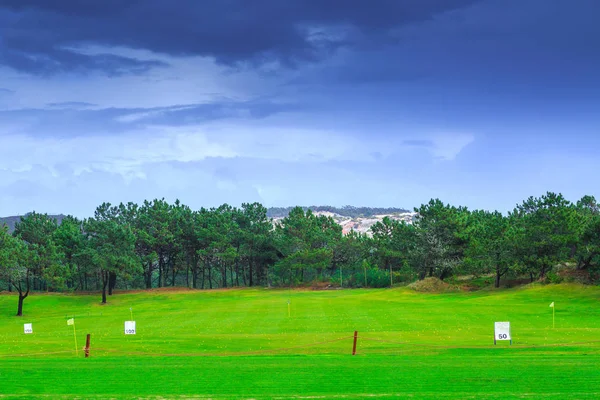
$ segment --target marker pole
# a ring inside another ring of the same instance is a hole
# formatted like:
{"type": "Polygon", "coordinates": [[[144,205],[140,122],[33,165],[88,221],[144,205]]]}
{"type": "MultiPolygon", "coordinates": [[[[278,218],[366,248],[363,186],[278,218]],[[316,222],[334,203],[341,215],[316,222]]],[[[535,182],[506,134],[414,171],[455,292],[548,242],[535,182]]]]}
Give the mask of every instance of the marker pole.
{"type": "Polygon", "coordinates": [[[78,349],[76,335],[75,322],[73,318],[73,323],[74,339],[76,352],[76,356],[78,356],[78,349]]]}

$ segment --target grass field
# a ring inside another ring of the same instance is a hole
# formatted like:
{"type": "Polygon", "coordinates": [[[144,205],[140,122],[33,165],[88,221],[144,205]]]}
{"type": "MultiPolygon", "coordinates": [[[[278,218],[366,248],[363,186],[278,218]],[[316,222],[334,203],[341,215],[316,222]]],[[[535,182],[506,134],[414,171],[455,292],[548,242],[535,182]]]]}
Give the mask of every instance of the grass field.
{"type": "Polygon", "coordinates": [[[254,289],[201,291],[119,293],[109,298],[109,305],[100,306],[98,294],[81,296],[35,294],[26,299],[23,319],[15,317],[16,296],[0,295],[0,398],[284,398],[493,398],[600,399],[600,288],[569,285],[550,285],[508,290],[437,294],[420,294],[407,289],[304,291],[254,289]],[[493,322],[511,321],[514,346],[502,341],[493,346],[493,322]],[[74,316],[79,349],[83,347],[86,333],[92,334],[91,358],[76,357],[72,326],[65,322],[74,316]],[[123,322],[130,319],[130,307],[137,322],[137,336],[124,336],[123,322]],[[353,331],[359,331],[357,356],[351,356],[353,331]],[[33,335],[23,335],[23,323],[33,323],[33,335]],[[556,328],[552,329],[552,300],[556,305],[556,328]]]}

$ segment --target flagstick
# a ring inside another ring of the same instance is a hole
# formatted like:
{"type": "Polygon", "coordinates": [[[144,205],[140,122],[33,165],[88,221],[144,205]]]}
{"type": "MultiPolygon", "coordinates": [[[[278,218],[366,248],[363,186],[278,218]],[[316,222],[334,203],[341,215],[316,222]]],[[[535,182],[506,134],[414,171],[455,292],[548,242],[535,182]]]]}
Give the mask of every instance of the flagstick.
{"type": "Polygon", "coordinates": [[[555,306],[551,307],[553,308],[553,330],[555,327],[555,306]]]}
{"type": "Polygon", "coordinates": [[[288,298],[288,317],[292,316],[291,315],[290,310],[290,301],[288,298]]]}
{"type": "Polygon", "coordinates": [[[73,318],[73,323],[74,337],[76,353],[76,356],[78,356],[78,348],[77,344],[76,335],[75,322],[73,318]]]}
{"type": "Polygon", "coordinates": [[[131,321],[133,321],[132,310],[132,308],[130,307],[131,321]]]}

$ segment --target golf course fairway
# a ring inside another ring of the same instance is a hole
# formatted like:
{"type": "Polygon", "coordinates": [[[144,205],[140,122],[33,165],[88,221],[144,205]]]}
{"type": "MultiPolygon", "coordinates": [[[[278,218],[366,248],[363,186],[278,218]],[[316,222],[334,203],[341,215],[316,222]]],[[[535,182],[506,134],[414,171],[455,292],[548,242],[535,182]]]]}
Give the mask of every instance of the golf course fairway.
{"type": "Polygon", "coordinates": [[[495,290],[433,294],[418,293],[406,288],[311,291],[278,289],[240,289],[205,291],[179,290],[156,290],[114,294],[103,306],[98,295],[33,294],[25,300],[24,317],[15,317],[17,296],[6,293],[0,296],[0,399],[19,398],[116,398],[176,398],[253,399],[332,398],[505,399],[509,398],[588,399],[600,398],[600,287],[562,284],[495,290]],[[513,344],[503,340],[494,345],[494,323],[498,321],[510,321],[513,344]],[[124,335],[124,321],[136,320],[136,335],[124,335]],[[85,335],[91,334],[90,358],[84,358],[85,335]],[[354,330],[358,332],[356,355],[352,355],[354,330]],[[24,334],[25,323],[32,323],[33,334],[24,334]],[[555,303],[554,326],[551,303],[555,303]],[[66,325],[72,317],[75,324],[66,325]]]}

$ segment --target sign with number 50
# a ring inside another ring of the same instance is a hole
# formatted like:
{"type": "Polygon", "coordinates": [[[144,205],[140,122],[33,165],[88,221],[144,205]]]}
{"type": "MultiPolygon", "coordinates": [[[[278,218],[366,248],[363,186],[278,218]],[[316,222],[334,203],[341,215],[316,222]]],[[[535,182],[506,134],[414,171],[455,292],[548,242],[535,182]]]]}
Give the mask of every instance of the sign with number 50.
{"type": "Polygon", "coordinates": [[[510,322],[495,322],[495,326],[494,343],[498,340],[507,340],[512,341],[511,333],[510,328],[510,322]]]}

